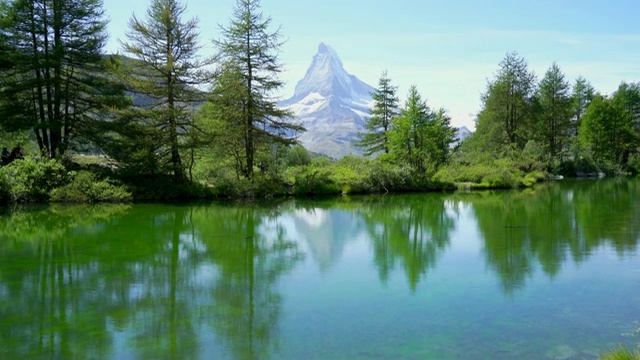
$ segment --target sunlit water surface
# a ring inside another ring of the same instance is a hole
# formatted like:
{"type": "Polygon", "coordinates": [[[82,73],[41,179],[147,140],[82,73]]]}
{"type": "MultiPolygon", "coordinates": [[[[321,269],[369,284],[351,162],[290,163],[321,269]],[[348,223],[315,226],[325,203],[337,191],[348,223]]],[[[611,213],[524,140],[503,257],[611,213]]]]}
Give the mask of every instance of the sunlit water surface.
{"type": "Polygon", "coordinates": [[[622,344],[631,347],[640,345],[640,256],[637,249],[640,236],[640,181],[605,180],[551,184],[527,191],[342,198],[318,201],[290,201],[267,205],[110,205],[33,208],[16,211],[0,216],[0,358],[12,359],[516,359],[595,359],[601,353],[622,344]]]}

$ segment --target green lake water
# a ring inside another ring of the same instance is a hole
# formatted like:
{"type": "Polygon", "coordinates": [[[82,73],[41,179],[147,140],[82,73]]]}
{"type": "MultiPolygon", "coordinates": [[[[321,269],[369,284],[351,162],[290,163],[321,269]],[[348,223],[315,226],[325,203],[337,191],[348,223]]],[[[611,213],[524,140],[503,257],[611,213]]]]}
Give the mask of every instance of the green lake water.
{"type": "Polygon", "coordinates": [[[342,198],[327,200],[294,200],[259,206],[213,204],[56,206],[20,209],[0,216],[0,359],[596,359],[598,354],[622,344],[631,347],[640,345],[640,181],[630,180],[569,181],[539,186],[535,190],[342,198]]]}

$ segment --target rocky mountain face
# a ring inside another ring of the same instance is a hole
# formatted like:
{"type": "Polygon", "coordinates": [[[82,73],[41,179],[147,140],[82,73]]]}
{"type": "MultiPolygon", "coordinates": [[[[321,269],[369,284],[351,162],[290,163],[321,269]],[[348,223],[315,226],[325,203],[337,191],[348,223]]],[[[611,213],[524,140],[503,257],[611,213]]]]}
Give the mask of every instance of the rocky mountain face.
{"type": "Polygon", "coordinates": [[[459,144],[460,143],[472,135],[472,132],[465,126],[461,126],[463,127],[458,128],[456,132],[456,138],[458,139],[457,143],[459,144]]]}
{"type": "Polygon", "coordinates": [[[304,78],[297,83],[294,94],[290,99],[283,101],[280,105],[291,110],[299,121],[303,123],[307,130],[299,139],[304,147],[311,151],[328,155],[335,158],[339,158],[351,154],[361,154],[352,146],[351,141],[356,138],[357,133],[363,131],[370,108],[373,104],[371,94],[375,89],[347,72],[336,52],[328,46],[321,43],[304,78]]]}

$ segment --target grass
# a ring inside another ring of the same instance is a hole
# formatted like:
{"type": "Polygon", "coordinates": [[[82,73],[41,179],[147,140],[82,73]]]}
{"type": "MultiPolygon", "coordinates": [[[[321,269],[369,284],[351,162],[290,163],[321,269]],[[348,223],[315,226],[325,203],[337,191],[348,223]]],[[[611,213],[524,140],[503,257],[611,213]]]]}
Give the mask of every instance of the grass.
{"type": "Polygon", "coordinates": [[[637,350],[631,350],[627,348],[620,346],[620,347],[600,356],[599,359],[602,360],[640,360],[640,352],[637,350]]]}

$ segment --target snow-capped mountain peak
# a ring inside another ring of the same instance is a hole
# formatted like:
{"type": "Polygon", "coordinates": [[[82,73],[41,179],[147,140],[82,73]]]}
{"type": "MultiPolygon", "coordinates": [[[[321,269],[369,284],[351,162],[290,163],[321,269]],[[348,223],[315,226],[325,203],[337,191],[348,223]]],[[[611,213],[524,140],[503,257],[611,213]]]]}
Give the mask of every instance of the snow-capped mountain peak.
{"type": "Polygon", "coordinates": [[[308,130],[299,139],[306,148],[312,151],[326,154],[336,158],[351,153],[359,153],[352,146],[351,141],[357,133],[363,131],[364,127],[372,102],[371,94],[375,89],[347,72],[341,60],[336,51],[326,44],[320,43],[304,78],[297,83],[293,97],[285,101],[281,105],[291,110],[308,130]]]}
{"type": "Polygon", "coordinates": [[[317,53],[313,57],[312,62],[303,79],[297,83],[294,94],[290,101],[296,102],[306,97],[312,93],[317,93],[324,97],[353,98],[370,98],[370,92],[374,90],[346,71],[342,62],[336,51],[324,43],[320,43],[317,53]]]}

